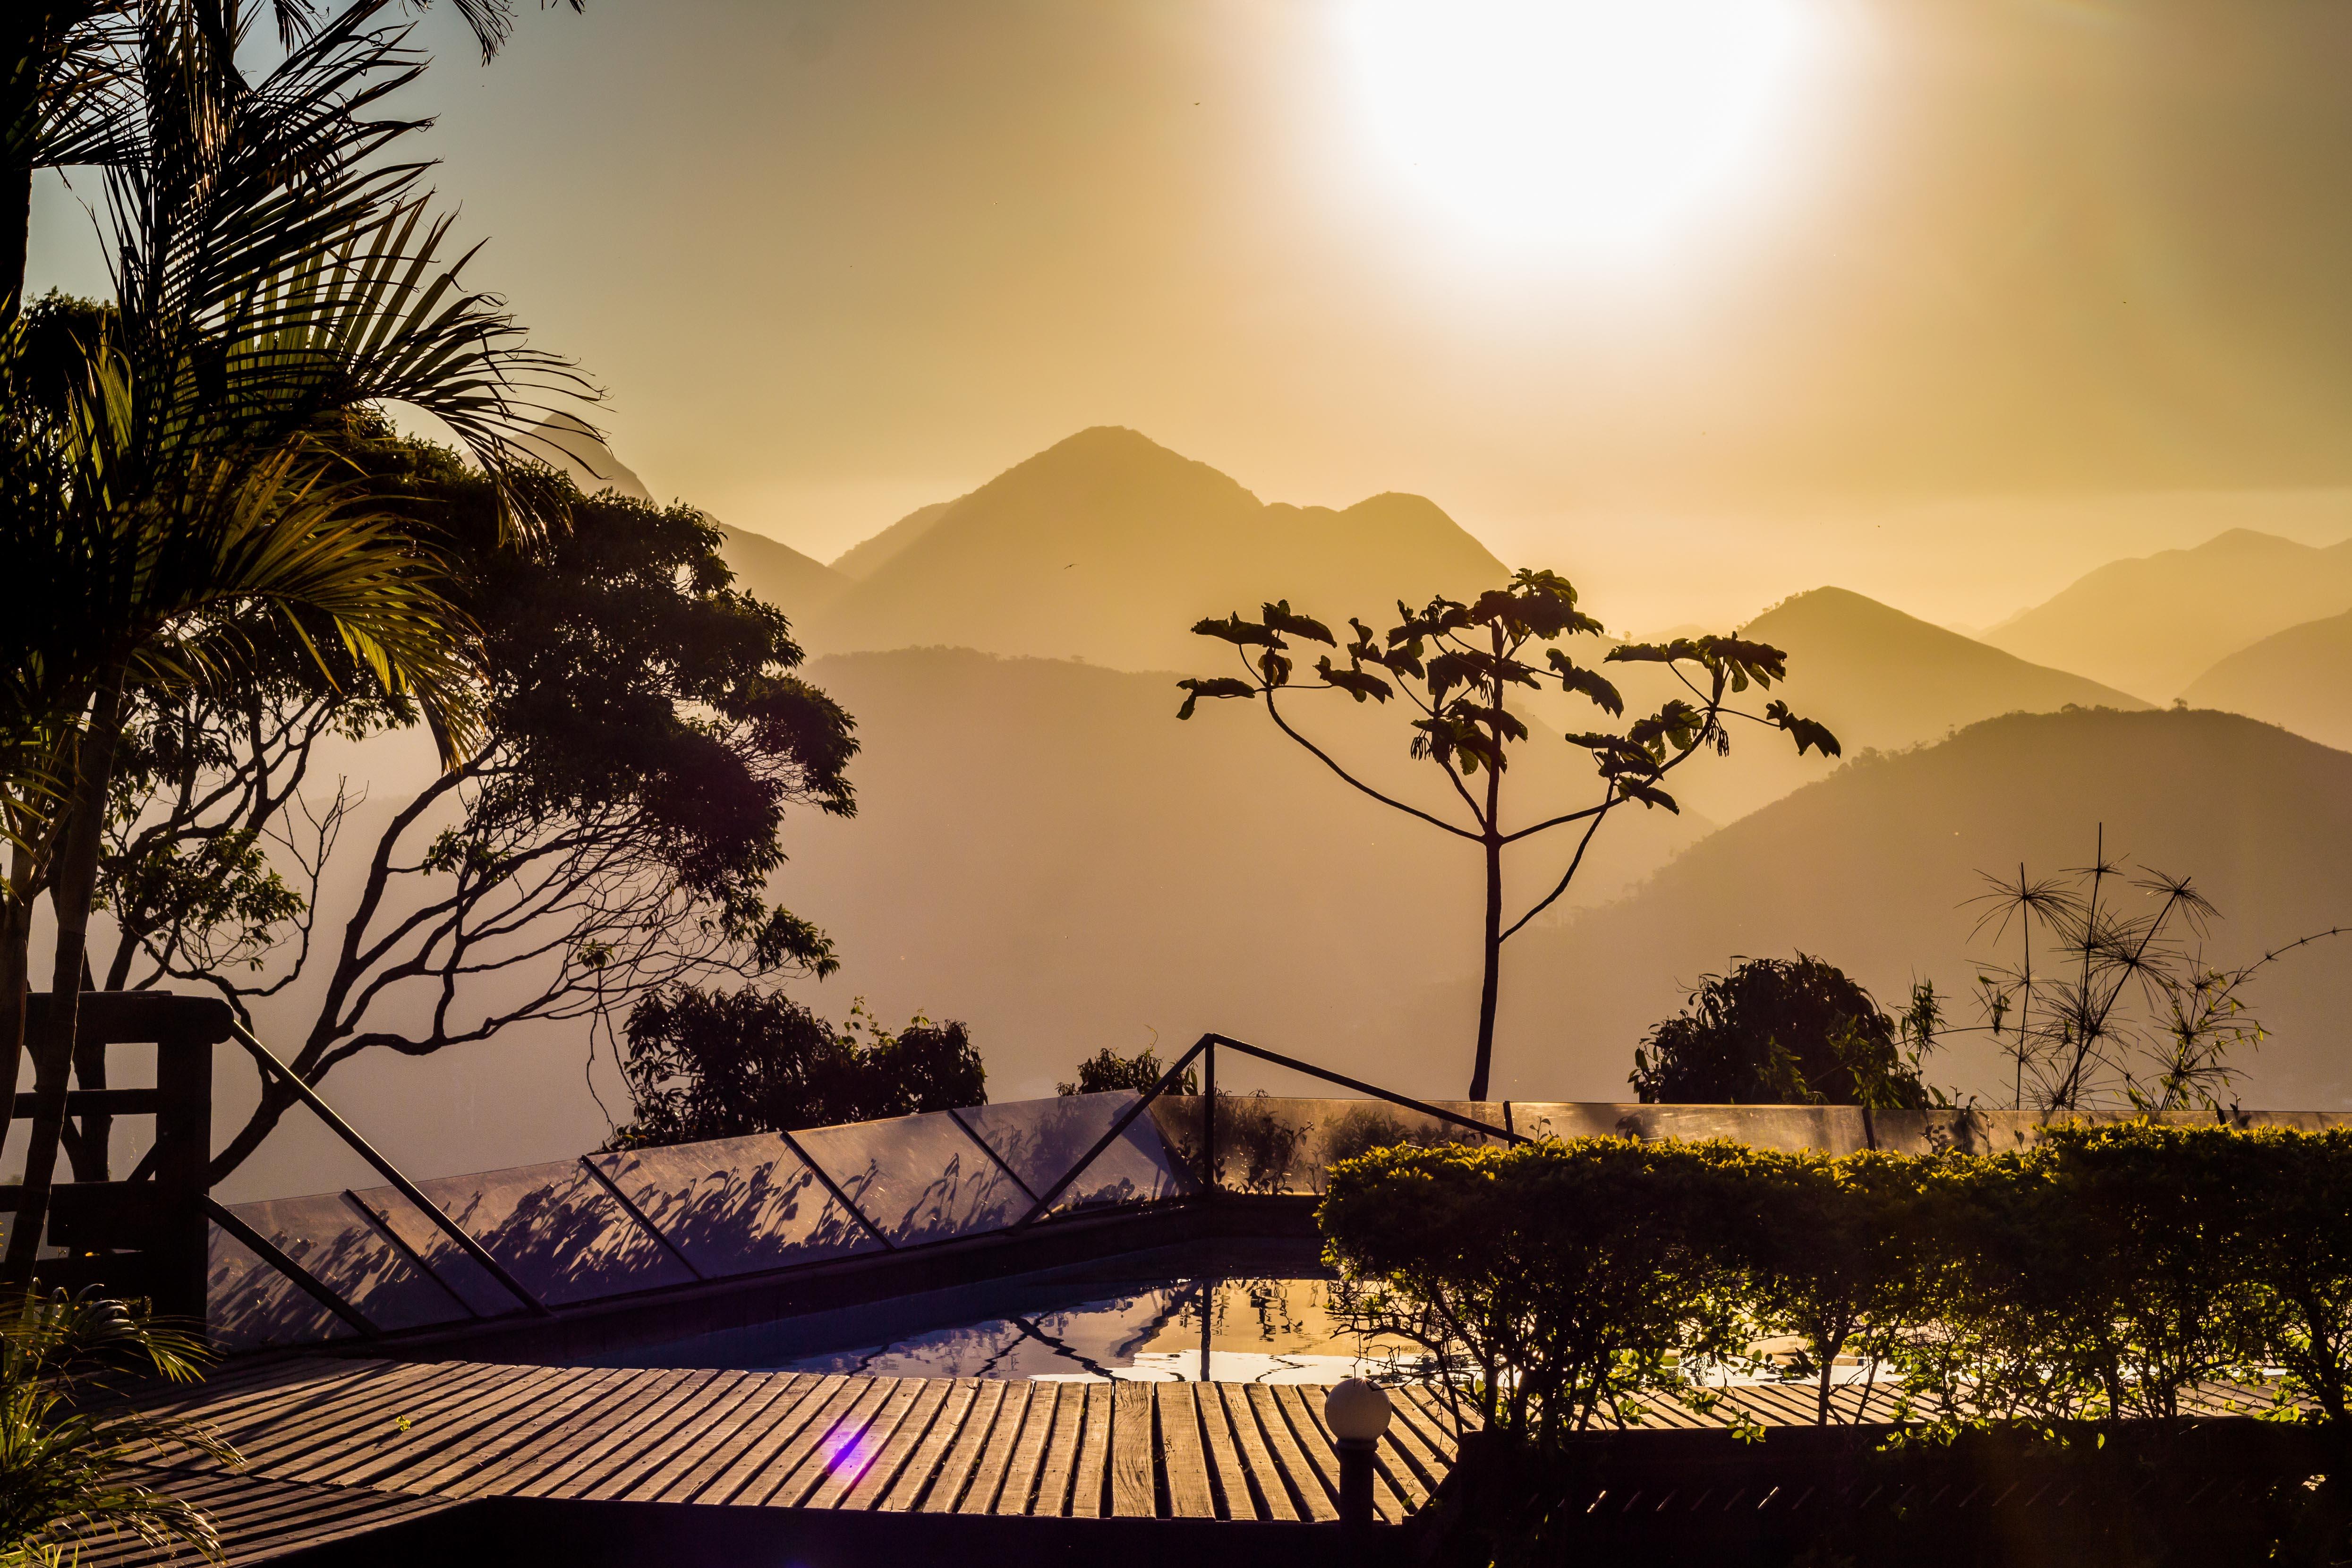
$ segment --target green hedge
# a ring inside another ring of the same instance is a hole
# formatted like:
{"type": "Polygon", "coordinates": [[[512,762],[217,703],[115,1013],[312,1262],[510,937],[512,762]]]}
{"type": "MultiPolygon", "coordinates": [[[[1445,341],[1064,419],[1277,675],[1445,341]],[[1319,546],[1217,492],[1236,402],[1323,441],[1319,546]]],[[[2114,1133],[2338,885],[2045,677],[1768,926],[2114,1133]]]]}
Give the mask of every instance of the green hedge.
{"type": "Polygon", "coordinates": [[[2248,1412],[2288,1418],[2306,1405],[2340,1436],[2352,1390],[2352,1133],[2131,1125],[2053,1129],[2032,1152],[1987,1157],[1788,1154],[1728,1142],[1587,1139],[1496,1148],[1395,1146],[1335,1166],[1319,1217],[1346,1304],[1363,1326],[1417,1342],[1424,1374],[1475,1403],[1490,1428],[1542,1449],[1610,1418],[1637,1423],[1662,1400],[1708,1407],[1707,1368],[1740,1364],[1760,1339],[1796,1342],[1771,1364],[1812,1387],[1819,1420],[1842,1419],[1853,1402],[1832,1399],[1831,1367],[1842,1353],[1884,1368],[1868,1415],[1930,1434],[1992,1425],[2053,1429],[2174,1415],[2200,1383],[2261,1383],[2273,1393],[2246,1400],[2248,1412]]]}

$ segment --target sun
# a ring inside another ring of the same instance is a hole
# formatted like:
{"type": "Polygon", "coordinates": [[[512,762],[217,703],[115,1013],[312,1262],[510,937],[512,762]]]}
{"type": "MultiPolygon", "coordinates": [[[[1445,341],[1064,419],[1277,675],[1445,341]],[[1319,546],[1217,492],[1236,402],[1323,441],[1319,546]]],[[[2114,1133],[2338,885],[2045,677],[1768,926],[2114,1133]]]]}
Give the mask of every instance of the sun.
{"type": "Polygon", "coordinates": [[[1768,179],[1818,37],[1816,0],[1339,0],[1336,15],[1377,154],[1451,225],[1475,237],[1604,251],[1643,250],[1768,179]]]}

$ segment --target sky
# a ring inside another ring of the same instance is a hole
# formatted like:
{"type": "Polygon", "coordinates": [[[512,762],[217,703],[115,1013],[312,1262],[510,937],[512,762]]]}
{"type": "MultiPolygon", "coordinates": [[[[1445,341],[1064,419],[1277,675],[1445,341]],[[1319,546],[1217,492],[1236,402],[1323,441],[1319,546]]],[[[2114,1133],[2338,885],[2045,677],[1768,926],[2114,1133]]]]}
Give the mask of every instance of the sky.
{"type": "MultiPolygon", "coordinates": [[[[1655,0],[1635,8],[1475,0],[1440,32],[1402,0],[677,0],[657,6],[591,0],[586,14],[529,10],[501,58],[478,66],[445,5],[420,24],[438,59],[408,107],[437,115],[438,186],[486,247],[470,274],[610,393],[597,419],[651,488],[827,559],[918,505],[955,496],[1085,426],[1123,424],[1229,473],[1265,499],[1340,505],[1388,489],[1429,495],[1509,562],[1567,570],[1612,626],[1738,620],[1791,591],[1836,581],[1944,623],[1990,625],[2105,561],[2251,525],[2319,543],[2352,535],[2352,96],[2341,91],[2352,11],[2326,0],[1655,0]]],[[[53,183],[36,211],[34,280],[96,286],[88,222],[53,183]]]]}

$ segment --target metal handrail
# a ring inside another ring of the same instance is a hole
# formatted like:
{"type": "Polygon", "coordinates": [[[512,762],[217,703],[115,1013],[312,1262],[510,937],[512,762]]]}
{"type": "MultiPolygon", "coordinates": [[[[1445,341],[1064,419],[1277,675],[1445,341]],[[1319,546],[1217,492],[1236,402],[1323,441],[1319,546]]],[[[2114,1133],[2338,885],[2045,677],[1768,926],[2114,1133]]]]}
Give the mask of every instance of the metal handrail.
{"type": "Polygon", "coordinates": [[[1215,1155],[1216,1049],[1221,1046],[1256,1058],[1376,1098],[1457,1126],[1513,1143],[1527,1143],[1534,1141],[1507,1126],[1496,1126],[1213,1031],[1202,1035],[1070,1168],[1040,1196],[1033,1208],[1011,1228],[1020,1229],[1040,1220],[1062,1193],[1156,1100],[1170,1092],[1193,1059],[1204,1055],[1203,1179],[1211,1197],[1220,1193],[1215,1155]]]}
{"type": "Polygon", "coordinates": [[[334,1111],[299,1074],[278,1058],[241,1023],[232,1025],[232,1037],[239,1041],[267,1070],[274,1071],[305,1104],[406,1198],[535,1316],[552,1317],[554,1312],[526,1288],[478,1241],[334,1111]]]}
{"type": "Polygon", "coordinates": [[[381,1337],[381,1331],[353,1306],[295,1261],[280,1248],[207,1194],[199,1195],[201,1207],[210,1220],[364,1338],[373,1341],[381,1337]]]}

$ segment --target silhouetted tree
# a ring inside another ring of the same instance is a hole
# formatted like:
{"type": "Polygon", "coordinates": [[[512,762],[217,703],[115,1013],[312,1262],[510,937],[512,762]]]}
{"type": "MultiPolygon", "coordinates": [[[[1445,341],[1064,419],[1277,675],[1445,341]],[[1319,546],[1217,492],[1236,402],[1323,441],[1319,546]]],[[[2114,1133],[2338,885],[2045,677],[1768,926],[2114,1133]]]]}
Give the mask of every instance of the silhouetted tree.
{"type": "MultiPolygon", "coordinates": [[[[768,883],[784,862],[779,837],[788,809],[854,812],[845,769],[856,748],[849,716],[794,672],[803,657],[781,612],[732,590],[715,527],[693,510],[572,495],[570,531],[536,547],[500,538],[491,488],[441,447],[387,439],[356,444],[347,453],[437,530],[463,573],[452,590],[479,630],[481,743],[405,800],[355,859],[357,895],[341,926],[311,937],[317,881],[352,804],[339,787],[319,802],[299,787],[320,740],[412,723],[415,714],[360,680],[339,691],[298,664],[191,703],[167,691],[142,708],[132,750],[140,788],[121,800],[103,889],[123,935],[106,978],[135,986],[168,978],[209,984],[242,1011],[310,970],[320,1000],[285,1053],[312,1084],[361,1052],[426,1054],[530,1023],[592,1023],[666,985],[784,968],[823,975],[835,963],[824,933],[773,900],[768,883]]],[[[275,1084],[215,1160],[216,1180],[252,1151],[293,1100],[275,1084]]]]}
{"type": "Polygon", "coordinates": [[[985,1069],[963,1023],[934,1024],[919,1016],[897,1033],[875,1025],[859,1005],[842,1031],[787,995],[748,989],[720,993],[677,985],[641,998],[628,1019],[623,1070],[632,1095],[635,1118],[615,1131],[610,1146],[616,1149],[668,1144],[878,1119],[986,1103],[985,1069]]]}
{"type": "Polygon", "coordinates": [[[2213,1107],[2242,1074],[2231,1057],[2258,1046],[2265,1033],[2248,1009],[2244,994],[2254,975],[2291,952],[2346,930],[2340,926],[2302,937],[2239,967],[2208,963],[2202,944],[2218,912],[2188,879],[2105,859],[2102,826],[2090,865],[2033,879],[2021,863],[2013,881],[1988,873],[1977,933],[2000,942],[2015,925],[2017,963],[1988,965],[1979,976],[1979,999],[1986,1027],[2013,1062],[2013,1106],[2068,1111],[2124,1103],[2147,1115],[2213,1107]]]}
{"type": "Polygon", "coordinates": [[[1919,985],[1902,1021],[1885,1016],[1864,988],[1831,964],[1801,952],[1793,960],[1754,959],[1739,963],[1728,975],[1710,975],[1690,995],[1685,1012],[1655,1026],[1637,1051],[1631,1081],[1641,1101],[1657,1103],[1860,1104],[1876,1109],[1922,1109],[1934,1099],[1920,1078],[1919,1060],[1932,1045],[1941,1011],[1931,984],[1919,985]]]}
{"type": "MultiPolygon", "coordinates": [[[[1147,1091],[1157,1084],[1167,1069],[1150,1047],[1131,1057],[1123,1057],[1108,1046],[1079,1064],[1075,1081],[1056,1083],[1057,1094],[1067,1096],[1119,1090],[1147,1091]]],[[[1188,1068],[1176,1083],[1174,1092],[1192,1094],[1198,1093],[1198,1071],[1188,1068]]]]}
{"type": "Polygon", "coordinates": [[[1521,570],[1509,584],[1466,603],[1435,596],[1418,613],[1398,603],[1399,623],[1381,633],[1351,617],[1354,638],[1342,647],[1326,624],[1292,610],[1286,600],[1263,605],[1259,619],[1201,620],[1192,631],[1235,646],[1245,677],[1186,679],[1179,719],[1190,719],[1200,698],[1262,700],[1276,726],[1358,791],[1480,847],[1485,874],[1482,987],[1470,1099],[1487,1098],[1503,942],[1567,891],[1598,828],[1614,808],[1630,801],[1678,812],[1660,781],[1702,749],[1728,752],[1727,720],[1743,718],[1784,732],[1803,751],[1840,753],[1830,731],[1772,700],[1759,716],[1734,708],[1731,699],[1786,677],[1786,655],[1767,645],[1713,636],[1611,647],[1598,661],[1653,663],[1664,667],[1688,691],[1620,731],[1571,731],[1566,742],[1590,752],[1601,782],[1599,800],[1507,829],[1500,786],[1510,747],[1529,740],[1528,727],[1507,705],[1511,689],[1555,689],[1582,697],[1615,720],[1625,712],[1620,691],[1595,668],[1577,665],[1558,643],[1574,636],[1601,637],[1602,624],[1580,611],[1574,586],[1550,571],[1521,570]],[[1295,690],[1347,692],[1355,701],[1387,702],[1401,691],[1412,710],[1410,754],[1441,770],[1467,819],[1456,821],[1420,809],[1375,788],[1292,725],[1279,707],[1278,696],[1295,690]],[[1552,890],[1507,925],[1503,903],[1504,850],[1551,829],[1583,824],[1574,854],[1552,890]],[[1294,679],[1293,638],[1344,651],[1347,667],[1319,656],[1308,679],[1294,679]]]}

